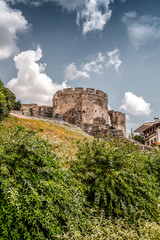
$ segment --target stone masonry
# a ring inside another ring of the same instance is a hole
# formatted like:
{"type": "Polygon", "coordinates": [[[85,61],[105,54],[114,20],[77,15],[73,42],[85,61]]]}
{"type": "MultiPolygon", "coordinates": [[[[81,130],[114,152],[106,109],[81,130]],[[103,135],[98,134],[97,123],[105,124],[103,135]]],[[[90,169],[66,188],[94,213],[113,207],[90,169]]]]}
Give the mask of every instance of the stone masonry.
{"type": "Polygon", "coordinates": [[[83,89],[85,88],[75,88],[75,90],[69,88],[62,90],[58,91],[53,97],[53,117],[63,119],[63,120],[76,125],[89,134],[95,136],[98,134],[101,136],[108,135],[116,136],[119,138],[126,136],[126,125],[125,114],[118,112],[113,111],[108,111],[108,98],[107,94],[99,90],[95,90],[91,88],[83,89]],[[110,116],[111,126],[109,126],[109,118],[110,116]]]}
{"type": "Polygon", "coordinates": [[[53,97],[53,106],[39,106],[36,104],[22,104],[22,113],[25,115],[29,115],[33,114],[33,116],[40,117],[54,118],[63,120],[76,125],[89,134],[94,136],[99,135],[101,138],[105,135],[109,135],[114,136],[118,138],[122,138],[126,136],[126,123],[125,114],[111,110],[112,111],[108,111],[108,98],[107,94],[99,90],[91,89],[93,88],[87,88],[85,91],[84,88],[66,88],[68,89],[61,90],[55,93],[53,97]],[[109,117],[110,119],[111,125],[109,125],[109,117]]]}

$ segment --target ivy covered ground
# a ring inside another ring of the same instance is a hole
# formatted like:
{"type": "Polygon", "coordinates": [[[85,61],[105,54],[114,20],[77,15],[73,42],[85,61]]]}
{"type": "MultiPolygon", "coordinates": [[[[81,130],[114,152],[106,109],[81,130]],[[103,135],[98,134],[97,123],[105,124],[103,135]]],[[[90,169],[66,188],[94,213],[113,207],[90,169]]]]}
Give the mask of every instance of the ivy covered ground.
{"type": "Polygon", "coordinates": [[[130,142],[123,142],[112,139],[105,139],[101,140],[90,137],[77,128],[66,123],[59,123],[49,122],[32,119],[22,119],[14,117],[5,118],[0,127],[0,165],[1,169],[0,180],[1,184],[0,193],[0,239],[14,240],[25,239],[29,240],[76,239],[84,239],[88,240],[95,239],[139,239],[143,240],[156,239],[160,239],[159,212],[160,203],[159,199],[160,191],[160,153],[157,149],[150,153],[142,152],[130,142]]]}

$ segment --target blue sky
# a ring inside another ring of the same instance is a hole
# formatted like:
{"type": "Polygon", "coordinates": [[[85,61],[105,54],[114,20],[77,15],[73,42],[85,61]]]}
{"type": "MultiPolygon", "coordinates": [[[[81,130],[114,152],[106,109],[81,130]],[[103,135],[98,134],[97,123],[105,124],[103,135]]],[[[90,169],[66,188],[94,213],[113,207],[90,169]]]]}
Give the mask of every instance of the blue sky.
{"type": "Polygon", "coordinates": [[[6,86],[11,89],[22,102],[34,102],[40,104],[51,104],[52,95],[58,90],[67,87],[89,87],[102,90],[108,94],[109,104],[112,109],[126,113],[127,117],[127,129],[133,128],[134,129],[144,122],[153,120],[154,116],[160,116],[160,111],[159,106],[160,100],[159,87],[160,65],[160,0],[154,0],[67,0],[0,0],[0,77],[6,86]]]}

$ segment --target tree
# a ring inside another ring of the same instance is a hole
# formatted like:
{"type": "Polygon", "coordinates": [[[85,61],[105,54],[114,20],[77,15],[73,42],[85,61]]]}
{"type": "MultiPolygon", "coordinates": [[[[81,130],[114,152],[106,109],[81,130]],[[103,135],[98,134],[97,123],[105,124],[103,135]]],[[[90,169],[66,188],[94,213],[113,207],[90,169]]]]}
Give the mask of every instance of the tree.
{"type": "Polygon", "coordinates": [[[34,116],[34,111],[31,107],[29,110],[30,114],[30,116],[34,116]]]}
{"type": "Polygon", "coordinates": [[[0,121],[1,121],[5,113],[6,105],[5,97],[3,93],[0,92],[0,121]]]}
{"type": "Polygon", "coordinates": [[[19,101],[15,102],[14,109],[15,110],[20,111],[21,109],[21,103],[22,102],[19,101]]]}
{"type": "Polygon", "coordinates": [[[0,79],[0,120],[1,122],[2,118],[8,116],[10,111],[15,108],[20,107],[21,103],[19,102],[20,101],[16,102],[16,97],[14,93],[7,88],[3,86],[5,85],[3,83],[0,79]]]}

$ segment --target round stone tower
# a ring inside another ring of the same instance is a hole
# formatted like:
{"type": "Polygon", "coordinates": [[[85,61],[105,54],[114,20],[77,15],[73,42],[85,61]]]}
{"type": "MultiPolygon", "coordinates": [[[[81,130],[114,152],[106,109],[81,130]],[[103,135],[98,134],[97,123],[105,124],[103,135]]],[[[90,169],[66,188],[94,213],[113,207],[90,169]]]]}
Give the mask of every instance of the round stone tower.
{"type": "Polygon", "coordinates": [[[91,88],[87,88],[85,91],[84,88],[75,88],[75,90],[72,89],[74,88],[66,88],[68,89],[61,90],[57,92],[56,93],[53,97],[53,117],[62,118],[67,122],[75,124],[83,129],[84,129],[84,126],[89,125],[101,124],[102,125],[108,124],[108,98],[107,94],[99,90],[95,90],[91,88]]]}

